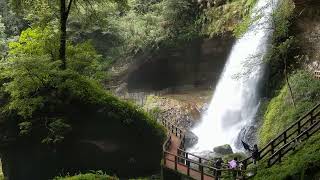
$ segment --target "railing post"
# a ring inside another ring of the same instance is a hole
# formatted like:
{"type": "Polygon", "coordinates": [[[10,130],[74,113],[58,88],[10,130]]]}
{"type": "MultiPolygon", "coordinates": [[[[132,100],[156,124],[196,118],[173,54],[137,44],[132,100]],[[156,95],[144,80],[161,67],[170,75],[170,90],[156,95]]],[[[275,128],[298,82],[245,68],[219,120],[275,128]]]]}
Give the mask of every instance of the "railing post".
{"type": "Polygon", "coordinates": [[[190,162],[187,158],[186,162],[187,166],[187,174],[189,177],[190,173],[190,162]]]}
{"type": "Polygon", "coordinates": [[[200,165],[201,179],[202,180],[204,180],[204,170],[203,166],[200,165]]]}
{"type": "Polygon", "coordinates": [[[175,170],[177,170],[177,156],[175,156],[175,170]]]}
{"type": "Polygon", "coordinates": [[[245,171],[247,168],[247,163],[248,165],[247,161],[249,160],[245,160],[244,162],[243,160],[243,165],[245,171]]]}
{"type": "Polygon", "coordinates": [[[200,157],[198,162],[199,162],[199,169],[201,172],[201,168],[202,166],[200,164],[202,163],[202,159],[200,157]]]}
{"type": "Polygon", "coordinates": [[[298,121],[298,136],[301,132],[301,121],[298,121]]]}
{"type": "Polygon", "coordinates": [[[178,128],[176,126],[175,131],[176,131],[176,135],[178,138],[178,128]]]}
{"type": "Polygon", "coordinates": [[[281,162],[282,154],[282,149],[280,149],[279,152],[278,158],[279,164],[281,162]]]}
{"type": "Polygon", "coordinates": [[[271,167],[271,160],[273,159],[269,158],[268,161],[268,167],[271,167]]]}

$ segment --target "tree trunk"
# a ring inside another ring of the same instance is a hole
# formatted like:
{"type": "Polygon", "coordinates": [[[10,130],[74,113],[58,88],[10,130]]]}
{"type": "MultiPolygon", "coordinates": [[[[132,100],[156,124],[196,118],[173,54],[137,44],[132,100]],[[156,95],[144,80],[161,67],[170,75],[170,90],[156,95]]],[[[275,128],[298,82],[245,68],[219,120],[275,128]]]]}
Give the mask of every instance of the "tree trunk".
{"type": "Polygon", "coordinates": [[[66,7],[66,0],[60,0],[60,43],[59,58],[62,62],[61,67],[62,70],[66,69],[66,33],[67,20],[66,7]]]}
{"type": "Polygon", "coordinates": [[[284,71],[286,81],[290,94],[293,106],[294,106],[295,109],[296,107],[293,93],[289,80],[287,72],[287,65],[286,58],[284,58],[284,66],[285,64],[284,71]]]}
{"type": "Polygon", "coordinates": [[[68,6],[66,6],[66,1],[68,0],[60,0],[60,43],[59,58],[62,62],[61,69],[63,69],[63,70],[67,68],[66,55],[66,50],[67,32],[67,22],[69,14],[73,1],[74,0],[69,0],[68,6]]]}

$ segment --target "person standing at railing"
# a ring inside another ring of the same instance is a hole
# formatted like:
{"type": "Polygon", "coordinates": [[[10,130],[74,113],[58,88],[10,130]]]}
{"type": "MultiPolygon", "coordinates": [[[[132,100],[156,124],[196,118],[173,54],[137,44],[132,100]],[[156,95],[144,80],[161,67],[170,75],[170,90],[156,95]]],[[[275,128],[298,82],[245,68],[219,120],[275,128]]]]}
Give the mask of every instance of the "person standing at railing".
{"type": "Polygon", "coordinates": [[[256,164],[259,159],[260,159],[260,155],[259,150],[257,144],[254,144],[253,148],[249,145],[243,141],[242,142],[244,149],[250,151],[252,156],[251,156],[253,160],[253,164],[257,165],[256,164]]]}
{"type": "Polygon", "coordinates": [[[259,150],[257,144],[254,145],[252,150],[250,149],[252,153],[253,164],[256,165],[257,161],[259,160],[260,156],[259,150]]]}
{"type": "Polygon", "coordinates": [[[216,174],[216,176],[218,180],[221,175],[221,170],[223,162],[222,158],[220,157],[216,160],[215,164],[215,168],[217,169],[215,176],[216,174]]]}

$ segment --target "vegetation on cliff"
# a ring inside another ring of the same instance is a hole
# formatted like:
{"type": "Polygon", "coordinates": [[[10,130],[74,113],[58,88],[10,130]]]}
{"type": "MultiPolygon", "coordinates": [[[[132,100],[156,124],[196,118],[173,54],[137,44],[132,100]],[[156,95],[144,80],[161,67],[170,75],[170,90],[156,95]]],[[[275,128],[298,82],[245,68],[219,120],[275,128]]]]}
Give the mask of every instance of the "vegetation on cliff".
{"type": "Polygon", "coordinates": [[[271,139],[286,128],[290,124],[295,121],[315,105],[319,101],[320,93],[319,95],[320,84],[318,80],[314,79],[311,71],[311,73],[304,69],[303,63],[299,57],[301,51],[299,50],[302,42],[296,41],[294,34],[291,29],[295,21],[299,18],[295,10],[295,6],[292,0],[285,0],[280,2],[278,9],[273,15],[274,27],[275,27],[272,42],[272,46],[270,52],[266,57],[266,61],[269,66],[269,78],[267,82],[266,96],[271,100],[268,103],[259,135],[260,145],[264,145],[271,139]]]}
{"type": "MultiPolygon", "coordinates": [[[[268,102],[266,103],[262,126],[259,130],[259,145],[262,147],[284,130],[291,124],[297,120],[320,102],[320,81],[313,77],[313,72],[305,68],[305,63],[309,63],[302,58],[303,54],[313,56],[302,51],[305,42],[297,41],[294,29],[302,13],[295,5],[293,0],[280,1],[278,9],[273,15],[273,19],[275,27],[272,42],[272,47],[269,53],[266,57],[266,61],[269,66],[269,77],[265,93],[268,98],[268,102]]],[[[320,157],[318,152],[320,148],[318,141],[320,136],[319,132],[309,139],[296,147],[296,150],[283,159],[281,163],[275,165],[270,168],[267,167],[266,162],[260,162],[257,174],[254,179],[312,179],[319,175],[318,173],[320,157]]],[[[305,3],[304,11],[313,7],[305,3]]],[[[312,20],[312,14],[308,17],[312,20]]]]}
{"type": "Polygon", "coordinates": [[[319,155],[320,148],[319,144],[320,138],[320,134],[318,133],[297,147],[296,150],[289,154],[289,156],[285,157],[280,164],[275,165],[270,168],[265,167],[265,164],[261,163],[261,167],[258,168],[257,174],[254,179],[260,180],[289,179],[315,179],[319,178],[320,158],[320,153],[319,155]]]}
{"type": "Polygon", "coordinates": [[[81,174],[74,176],[57,177],[53,180],[98,180],[96,179],[101,180],[118,180],[120,179],[114,176],[110,176],[103,173],[99,171],[99,172],[83,174],[81,174]]]}
{"type": "Polygon", "coordinates": [[[288,88],[286,85],[283,86],[278,95],[271,100],[268,105],[264,117],[263,124],[260,129],[259,138],[259,142],[260,146],[267,144],[271,139],[275,137],[292,123],[299,119],[303,115],[315,106],[320,100],[320,81],[315,79],[310,73],[303,71],[298,71],[291,75],[289,80],[292,88],[295,101],[295,106],[293,106],[288,88]]]}
{"type": "Polygon", "coordinates": [[[200,22],[202,22],[203,26],[202,32],[206,35],[213,36],[219,35],[232,32],[237,36],[241,36],[247,29],[250,24],[255,20],[250,17],[253,8],[257,0],[236,0],[234,1],[226,2],[226,4],[219,6],[214,6],[204,10],[203,14],[201,15],[200,22]]]}

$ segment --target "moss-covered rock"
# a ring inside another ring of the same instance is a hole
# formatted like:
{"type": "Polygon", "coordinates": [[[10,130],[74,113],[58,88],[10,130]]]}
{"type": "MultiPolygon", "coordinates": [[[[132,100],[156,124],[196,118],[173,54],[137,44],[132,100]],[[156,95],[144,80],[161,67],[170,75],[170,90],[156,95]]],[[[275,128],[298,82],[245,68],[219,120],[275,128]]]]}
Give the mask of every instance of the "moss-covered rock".
{"type": "Polygon", "coordinates": [[[215,147],[214,146],[213,151],[218,154],[225,155],[234,153],[233,152],[233,151],[230,145],[228,144],[226,144],[221,146],[215,147]]]}
{"type": "Polygon", "coordinates": [[[68,74],[59,84],[58,90],[53,90],[42,94],[45,99],[42,106],[34,111],[31,117],[26,121],[18,115],[14,113],[1,116],[0,121],[0,135],[1,145],[0,153],[4,169],[4,174],[11,179],[31,179],[35,180],[47,179],[58,175],[56,174],[86,172],[92,170],[103,170],[110,174],[115,174],[121,177],[130,177],[150,175],[159,170],[162,153],[162,145],[166,137],[165,129],[161,126],[138,107],[126,102],[121,101],[105,91],[98,85],[91,80],[87,79],[75,74],[68,74]],[[51,120],[55,117],[60,117],[69,128],[64,134],[58,134],[61,130],[55,121],[51,120]],[[25,132],[21,133],[21,119],[30,124],[32,128],[25,132]]]}

